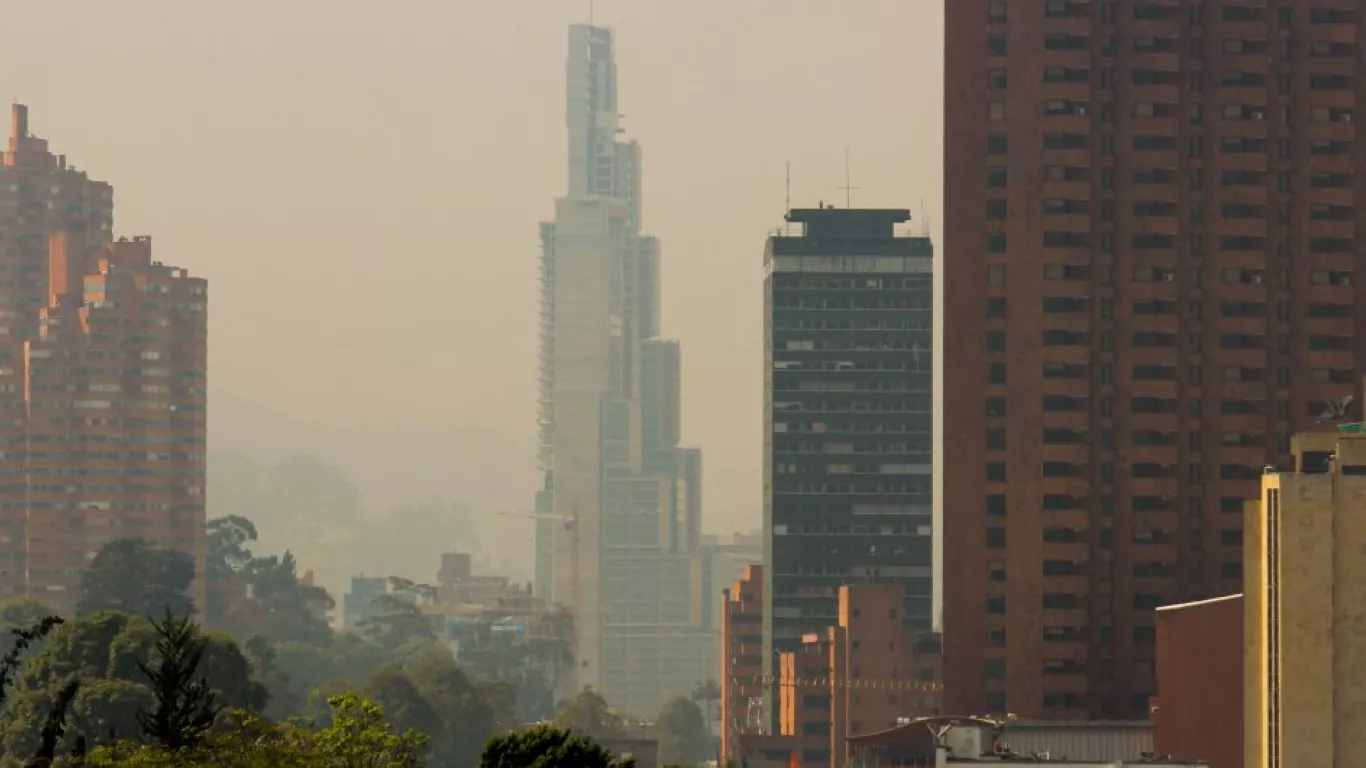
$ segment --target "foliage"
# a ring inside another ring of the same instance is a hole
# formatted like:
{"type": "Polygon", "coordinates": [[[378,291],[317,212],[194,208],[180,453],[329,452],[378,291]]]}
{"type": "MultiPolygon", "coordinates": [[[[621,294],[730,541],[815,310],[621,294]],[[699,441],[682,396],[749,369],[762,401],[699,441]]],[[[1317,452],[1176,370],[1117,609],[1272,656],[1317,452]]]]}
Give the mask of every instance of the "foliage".
{"type": "Polygon", "coordinates": [[[720,720],[720,714],[717,708],[722,697],[722,691],[718,682],[714,679],[709,679],[695,685],[690,694],[691,699],[704,707],[710,721],[720,720]]]}
{"type": "Polygon", "coordinates": [[[709,759],[712,753],[711,740],[703,714],[697,704],[687,698],[677,697],[666,703],[655,720],[655,734],[658,741],[658,761],[660,765],[679,764],[694,764],[709,759]]]}
{"type": "Polygon", "coordinates": [[[537,722],[552,719],[555,714],[555,694],[563,674],[573,667],[573,620],[570,611],[562,610],[545,618],[545,625],[535,637],[516,639],[509,633],[492,632],[486,625],[460,641],[461,663],[478,679],[508,683],[515,688],[517,718],[524,722],[537,722]]]}
{"type": "Polygon", "coordinates": [[[549,726],[543,726],[520,732],[503,734],[492,739],[485,748],[479,763],[480,768],[634,768],[634,759],[621,758],[582,735],[566,729],[549,726]]]}
{"type": "Polygon", "coordinates": [[[396,730],[388,721],[379,705],[354,695],[343,695],[330,698],[330,725],[319,727],[295,719],[277,725],[249,712],[234,712],[230,727],[207,736],[204,744],[191,749],[172,751],[158,745],[141,745],[127,741],[98,749],[89,755],[88,768],[419,768],[426,737],[419,734],[396,730]]]}
{"type": "Polygon", "coordinates": [[[623,732],[624,718],[609,706],[604,697],[591,688],[586,687],[567,703],[555,716],[554,723],[558,727],[570,730],[592,739],[603,740],[617,737],[623,732]]]}
{"type": "Polygon", "coordinates": [[[138,714],[138,720],[146,735],[168,750],[177,751],[198,745],[217,719],[223,708],[215,704],[215,695],[205,678],[195,679],[209,645],[188,616],[176,618],[168,612],[163,620],[152,625],[156,635],[154,662],[139,660],[138,667],[149,682],[156,706],[138,714]]]}
{"type": "Polygon", "coordinates": [[[49,635],[54,628],[64,623],[60,617],[45,616],[29,627],[17,627],[10,630],[14,638],[13,646],[0,658],[0,704],[5,701],[24,656],[31,646],[49,635]]]}
{"type": "Polygon", "coordinates": [[[166,611],[179,615],[189,615],[196,609],[188,592],[195,575],[194,559],[189,555],[178,550],[158,548],[148,540],[132,538],[111,540],[99,550],[83,577],[81,583],[82,599],[78,606],[78,615],[85,615],[107,609],[119,610],[144,616],[159,615],[166,611]]]}
{"type": "Polygon", "coordinates": [[[378,612],[360,623],[361,631],[370,639],[387,649],[394,650],[414,640],[436,640],[436,634],[427,615],[423,613],[421,608],[435,600],[436,587],[417,583],[397,577],[390,577],[390,591],[373,599],[378,612]]]}
{"type": "MultiPolygon", "coordinates": [[[[156,706],[156,697],[138,665],[156,657],[158,634],[151,621],[117,611],[102,611],[64,624],[53,632],[42,649],[31,656],[17,680],[10,705],[0,716],[0,746],[7,755],[34,753],[41,725],[63,688],[74,679],[82,683],[69,708],[70,729],[88,736],[94,746],[138,732],[137,712],[156,706]]],[[[203,635],[205,647],[198,669],[218,701],[229,707],[260,711],[268,699],[266,690],[252,679],[251,665],[236,643],[224,636],[210,633],[203,635]]]]}

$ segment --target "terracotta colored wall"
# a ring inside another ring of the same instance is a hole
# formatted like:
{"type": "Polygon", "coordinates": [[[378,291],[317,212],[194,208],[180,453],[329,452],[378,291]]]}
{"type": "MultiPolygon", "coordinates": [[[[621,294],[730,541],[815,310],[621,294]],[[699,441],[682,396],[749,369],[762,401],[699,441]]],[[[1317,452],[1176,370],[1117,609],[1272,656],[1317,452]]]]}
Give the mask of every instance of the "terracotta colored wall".
{"type": "Polygon", "coordinates": [[[1159,752],[1179,759],[1206,760],[1211,768],[1243,768],[1243,599],[1239,597],[1166,608],[1157,612],[1157,696],[1154,702],[1155,745],[1159,752]]]}

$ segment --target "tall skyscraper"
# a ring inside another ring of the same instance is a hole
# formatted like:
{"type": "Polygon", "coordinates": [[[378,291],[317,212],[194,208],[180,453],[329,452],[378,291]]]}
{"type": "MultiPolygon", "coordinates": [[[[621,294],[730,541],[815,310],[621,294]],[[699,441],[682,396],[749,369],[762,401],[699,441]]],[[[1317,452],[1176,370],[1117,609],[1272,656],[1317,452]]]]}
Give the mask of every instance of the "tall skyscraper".
{"type": "MultiPolygon", "coordinates": [[[[112,190],[107,184],[89,181],[29,133],[27,109],[15,104],[9,149],[0,168],[0,273],[0,301],[6,342],[0,345],[0,406],[9,414],[0,423],[7,483],[0,505],[0,595],[27,595],[66,613],[76,607],[83,570],[102,545],[117,538],[142,538],[192,554],[199,574],[204,572],[207,282],[152,259],[150,238],[112,239],[112,190]]],[[[198,605],[204,605],[204,584],[200,578],[193,589],[198,605]]]]}
{"type": "Polygon", "coordinates": [[[700,548],[701,452],[679,446],[681,357],[678,343],[660,339],[660,252],[658,240],[642,233],[641,150],[635,142],[620,141],[612,31],[590,25],[570,28],[567,103],[569,194],[556,201],[555,221],[541,225],[541,382],[540,405],[542,487],[537,496],[537,585],[542,594],[573,609],[576,620],[577,687],[593,686],[614,705],[637,716],[652,717],[670,696],[688,694],[691,686],[711,675],[715,632],[704,627],[700,548]]]}
{"type": "Polygon", "coordinates": [[[804,636],[838,623],[839,589],[849,584],[894,583],[903,589],[903,608],[898,617],[910,629],[929,630],[932,626],[932,382],[933,248],[927,237],[900,236],[894,227],[911,219],[908,210],[793,209],[786,218],[800,230],[779,232],[769,239],[765,256],[765,412],[764,531],[766,550],[763,622],[765,672],[772,675],[775,653],[797,650],[804,636]]]}
{"type": "Polygon", "coordinates": [[[945,229],[944,604],[946,710],[1055,718],[1146,717],[1153,688],[1154,607],[1239,591],[1243,500],[1257,498],[1263,465],[1289,462],[1289,436],[1335,415],[1366,365],[1360,242],[1366,166],[1353,120],[1363,89],[1358,42],[1366,19],[1358,4],[1326,0],[1198,0],[1017,3],[946,3],[945,229]]]}

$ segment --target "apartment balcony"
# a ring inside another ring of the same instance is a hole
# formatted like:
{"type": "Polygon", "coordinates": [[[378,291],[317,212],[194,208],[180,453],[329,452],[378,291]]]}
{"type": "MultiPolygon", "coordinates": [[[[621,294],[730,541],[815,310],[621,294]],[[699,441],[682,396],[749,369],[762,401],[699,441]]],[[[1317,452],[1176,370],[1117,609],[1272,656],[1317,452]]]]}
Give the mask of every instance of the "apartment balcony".
{"type": "MultiPolygon", "coordinates": [[[[1357,139],[1357,122],[1329,121],[1308,123],[1304,129],[1304,138],[1310,142],[1319,141],[1336,141],[1350,144],[1357,139]]],[[[1350,161],[1350,155],[1342,156],[1319,156],[1330,167],[1326,170],[1334,170],[1341,167],[1341,163],[1350,161]]],[[[1316,161],[1311,158],[1311,163],[1316,161]]]]}
{"type": "MultiPolygon", "coordinates": [[[[1091,183],[1084,181],[1063,181],[1043,180],[1041,184],[1041,190],[1040,197],[1044,199],[1062,199],[1085,200],[1091,199],[1091,183]]],[[[1089,160],[1084,167],[1089,165],[1089,160]]]]}
{"type": "Polygon", "coordinates": [[[1048,396],[1063,396],[1079,398],[1088,398],[1092,392],[1092,385],[1089,377],[1083,378],[1078,378],[1067,378],[1047,379],[1043,381],[1040,388],[1043,395],[1048,396]]]}
{"type": "Polygon", "coordinates": [[[1321,108],[1355,110],[1358,104],[1354,88],[1325,88],[1306,90],[1306,107],[1311,113],[1315,109],[1321,108]]]}
{"type": "Polygon", "coordinates": [[[1179,456],[1179,446],[1173,443],[1168,445],[1131,445],[1123,451],[1130,463],[1175,464],[1179,456]]]}
{"type": "MultiPolygon", "coordinates": [[[[1352,217],[1341,219],[1311,219],[1306,226],[1305,237],[1310,238],[1331,238],[1348,240],[1356,238],[1356,224],[1352,217]]],[[[1343,208],[1349,215],[1354,217],[1355,211],[1349,208],[1343,208]]],[[[1319,257],[1325,254],[1314,254],[1319,257]]]]}
{"type": "Polygon", "coordinates": [[[1072,464],[1080,466],[1084,466],[1090,462],[1092,452],[1090,445],[1085,443],[1080,444],[1058,445],[1040,445],[1039,450],[1039,457],[1042,462],[1054,462],[1072,464]]]}
{"type": "Polygon", "coordinates": [[[1346,349],[1338,350],[1312,350],[1307,353],[1307,360],[1309,368],[1354,369],[1355,360],[1353,351],[1346,349]]]}
{"type": "Polygon", "coordinates": [[[1352,207],[1355,203],[1355,192],[1351,185],[1333,187],[1315,186],[1309,185],[1304,187],[1297,187],[1300,197],[1312,205],[1324,205],[1329,206],[1352,207]]]}

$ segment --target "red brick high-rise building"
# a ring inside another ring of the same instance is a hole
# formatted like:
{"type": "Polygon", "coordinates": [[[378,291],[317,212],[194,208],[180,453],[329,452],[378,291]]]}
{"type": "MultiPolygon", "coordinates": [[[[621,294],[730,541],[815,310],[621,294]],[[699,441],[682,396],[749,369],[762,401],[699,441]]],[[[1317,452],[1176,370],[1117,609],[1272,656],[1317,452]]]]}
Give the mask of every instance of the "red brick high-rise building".
{"type": "MultiPolygon", "coordinates": [[[[206,359],[206,281],[152,260],[150,238],[112,240],[112,190],[107,184],[89,181],[28,132],[26,108],[15,104],[9,148],[0,167],[0,311],[5,327],[0,340],[0,465],[6,477],[0,503],[0,598],[25,594],[66,612],[76,606],[83,568],[104,543],[117,538],[143,538],[193,554],[199,575],[204,571],[206,359]]],[[[205,605],[202,577],[193,588],[197,605],[205,605]]]]}
{"type": "Polygon", "coordinates": [[[1360,46],[1366,14],[1355,0],[953,0],[946,2],[944,350],[944,604],[946,712],[1012,712],[1023,718],[1146,717],[1154,684],[1154,607],[1238,592],[1241,582],[1242,501],[1257,497],[1264,465],[1287,463],[1289,435],[1334,418],[1366,367],[1366,278],[1358,232],[1366,219],[1366,160],[1356,126],[1364,94],[1360,46]]]}

